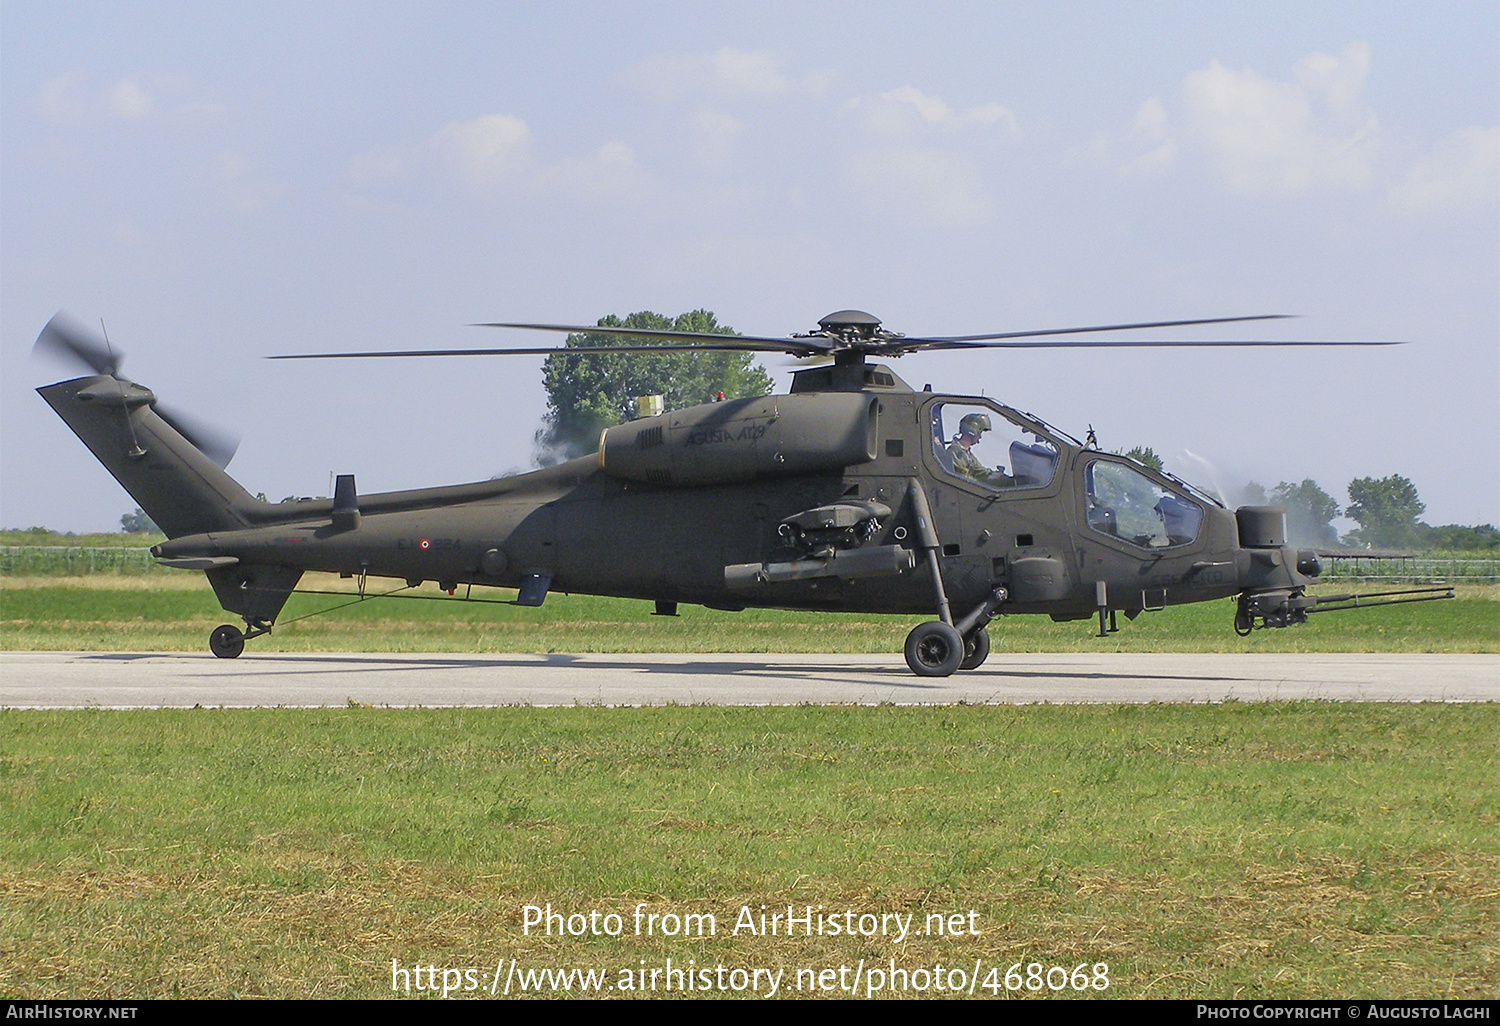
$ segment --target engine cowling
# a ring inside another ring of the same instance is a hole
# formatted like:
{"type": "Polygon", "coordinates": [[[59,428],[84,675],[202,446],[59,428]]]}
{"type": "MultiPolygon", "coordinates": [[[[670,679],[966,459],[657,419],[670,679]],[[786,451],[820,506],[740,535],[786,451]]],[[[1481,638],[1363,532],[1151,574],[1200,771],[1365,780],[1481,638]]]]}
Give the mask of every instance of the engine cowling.
{"type": "Polygon", "coordinates": [[[876,459],[878,399],[868,394],[823,394],[770,396],[701,405],[607,428],[600,437],[599,462],[605,473],[618,478],[670,486],[723,484],[772,477],[840,470],[876,459]]]}

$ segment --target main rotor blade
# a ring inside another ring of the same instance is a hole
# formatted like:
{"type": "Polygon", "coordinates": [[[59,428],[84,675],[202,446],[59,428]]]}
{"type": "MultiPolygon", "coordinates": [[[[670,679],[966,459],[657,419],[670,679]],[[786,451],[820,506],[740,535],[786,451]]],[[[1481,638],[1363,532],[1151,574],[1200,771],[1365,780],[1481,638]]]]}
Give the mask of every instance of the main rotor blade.
{"type": "Polygon", "coordinates": [[[902,342],[923,345],[929,343],[955,343],[1062,335],[1175,327],[1285,319],[1294,319],[1297,315],[1277,314],[1133,323],[1024,331],[956,336],[903,337],[902,342]]]}
{"type": "Polygon", "coordinates": [[[789,351],[793,348],[823,349],[817,340],[766,337],[642,328],[512,323],[479,323],[471,326],[548,331],[575,334],[607,335],[632,338],[651,338],[669,341],[721,343],[728,339],[744,343],[745,350],[789,351]]]}
{"type": "Polygon", "coordinates": [[[622,353],[654,353],[677,354],[699,351],[716,351],[789,352],[808,355],[821,355],[826,351],[821,347],[790,340],[774,346],[737,342],[734,336],[716,336],[723,342],[684,344],[518,348],[381,351],[276,355],[265,357],[272,360],[295,360],[351,358],[378,358],[521,355],[576,355],[622,353]]]}
{"type": "Polygon", "coordinates": [[[828,357],[843,352],[895,357],[915,351],[994,348],[1150,348],[1391,345],[1401,342],[1237,340],[1046,340],[1055,336],[1289,319],[1295,315],[1275,314],[1129,323],[969,335],[912,337],[881,333],[871,337],[842,338],[816,334],[782,338],[625,327],[499,322],[485,322],[473,326],[657,340],[667,344],[632,344],[609,346],[543,347],[389,351],[277,355],[267,359],[312,359],[522,355],[712,351],[783,352],[799,358],[828,357]]]}
{"type": "Polygon", "coordinates": [[[117,375],[124,355],[112,349],[104,335],[79,321],[64,311],[59,311],[49,321],[39,334],[33,348],[33,353],[44,352],[61,358],[68,362],[90,369],[96,374],[113,376],[117,375]]]}
{"type": "Polygon", "coordinates": [[[1207,347],[1301,347],[1382,346],[1407,344],[1404,340],[1203,340],[1018,340],[968,342],[952,341],[921,342],[913,346],[903,346],[899,351],[1007,348],[1178,348],[1207,347]]]}

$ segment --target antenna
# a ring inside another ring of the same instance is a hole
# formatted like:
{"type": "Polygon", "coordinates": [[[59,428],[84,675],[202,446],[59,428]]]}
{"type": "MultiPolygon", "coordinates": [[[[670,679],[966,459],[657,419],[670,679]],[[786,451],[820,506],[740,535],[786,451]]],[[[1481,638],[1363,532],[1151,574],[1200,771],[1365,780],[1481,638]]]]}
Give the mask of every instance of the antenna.
{"type": "Polygon", "coordinates": [[[114,372],[117,366],[103,317],[100,318],[101,328],[110,362],[111,378],[115,381],[121,400],[121,407],[133,447],[126,454],[133,459],[139,459],[145,456],[146,452],[139,444],[134,428],[133,419],[129,405],[125,401],[125,395],[122,383],[114,372]]]}

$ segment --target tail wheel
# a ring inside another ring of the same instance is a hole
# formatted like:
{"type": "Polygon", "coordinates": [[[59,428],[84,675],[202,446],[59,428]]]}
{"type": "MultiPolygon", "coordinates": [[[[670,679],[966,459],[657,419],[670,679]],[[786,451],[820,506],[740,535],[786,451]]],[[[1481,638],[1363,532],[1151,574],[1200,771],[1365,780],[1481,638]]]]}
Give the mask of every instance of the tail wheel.
{"type": "Polygon", "coordinates": [[[965,641],[954,627],[939,621],[931,621],[918,626],[909,634],[905,646],[906,661],[912,672],[919,676],[940,677],[949,676],[957,670],[965,657],[965,641]]]}
{"type": "Polygon", "coordinates": [[[959,670],[974,670],[984,663],[991,651],[990,640],[986,629],[981,627],[977,629],[964,639],[964,657],[959,665],[959,670]]]}
{"type": "Polygon", "coordinates": [[[238,628],[232,625],[221,625],[213,630],[209,637],[209,648],[216,657],[223,659],[232,659],[237,657],[243,652],[245,645],[245,636],[238,628]]]}

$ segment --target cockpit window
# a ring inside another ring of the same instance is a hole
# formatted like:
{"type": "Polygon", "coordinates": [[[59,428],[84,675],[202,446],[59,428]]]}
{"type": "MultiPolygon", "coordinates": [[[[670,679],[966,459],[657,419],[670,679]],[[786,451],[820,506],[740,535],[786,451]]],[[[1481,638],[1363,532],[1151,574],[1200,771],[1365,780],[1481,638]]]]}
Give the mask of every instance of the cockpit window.
{"type": "Polygon", "coordinates": [[[992,490],[1034,488],[1050,485],[1056,470],[1058,451],[1055,445],[1041,436],[1028,432],[988,405],[941,401],[930,407],[932,445],[935,457],[945,473],[992,490]]]}
{"type": "Polygon", "coordinates": [[[1144,548],[1158,549],[1187,544],[1196,539],[1203,519],[1203,507],[1186,497],[1156,483],[1125,464],[1104,460],[1093,460],[1085,469],[1087,521],[1091,529],[1144,548]]]}

